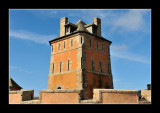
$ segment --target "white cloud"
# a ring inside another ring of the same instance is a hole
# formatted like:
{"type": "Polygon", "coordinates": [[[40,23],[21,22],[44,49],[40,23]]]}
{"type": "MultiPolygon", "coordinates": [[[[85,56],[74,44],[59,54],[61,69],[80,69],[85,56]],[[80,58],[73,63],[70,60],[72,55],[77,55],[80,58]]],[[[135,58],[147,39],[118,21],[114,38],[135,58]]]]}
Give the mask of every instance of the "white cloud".
{"type": "Polygon", "coordinates": [[[56,37],[55,35],[43,35],[39,34],[24,30],[20,30],[14,31],[16,30],[13,30],[9,31],[9,36],[11,37],[20,39],[24,40],[28,40],[32,41],[36,43],[43,44],[49,44],[49,41],[56,37]]]}
{"type": "Polygon", "coordinates": [[[111,56],[123,59],[134,61],[147,64],[150,64],[150,59],[145,56],[134,53],[128,52],[128,48],[129,49],[127,45],[113,45],[115,46],[111,46],[111,56]]]}
{"type": "Polygon", "coordinates": [[[32,73],[31,72],[19,66],[10,66],[10,69],[17,70],[15,71],[23,72],[28,74],[32,73]]]}
{"type": "Polygon", "coordinates": [[[119,46],[111,46],[111,49],[116,51],[120,50],[123,50],[129,48],[125,45],[119,45],[121,46],[117,45],[119,46]]]}
{"type": "Polygon", "coordinates": [[[138,62],[146,64],[150,64],[150,59],[147,58],[147,57],[140,55],[132,53],[121,51],[112,51],[111,53],[111,57],[112,56],[124,59],[138,62]]]}
{"type": "Polygon", "coordinates": [[[128,12],[122,15],[120,15],[115,18],[114,17],[112,23],[113,27],[112,25],[112,30],[114,30],[120,28],[121,30],[132,31],[136,31],[141,29],[141,27],[142,29],[145,23],[144,18],[143,16],[146,11],[144,10],[129,10],[128,12]]]}
{"type": "Polygon", "coordinates": [[[110,26],[111,31],[117,30],[119,27],[121,31],[136,31],[141,29],[143,32],[144,24],[145,26],[145,21],[144,14],[146,14],[151,10],[145,9],[40,9],[38,10],[29,10],[35,15],[37,15],[41,17],[42,18],[56,18],[65,17],[63,16],[69,17],[69,19],[73,17],[78,19],[78,18],[83,20],[84,21],[89,22],[93,22],[93,18],[96,17],[98,17],[102,19],[102,27],[105,26],[110,26]]]}

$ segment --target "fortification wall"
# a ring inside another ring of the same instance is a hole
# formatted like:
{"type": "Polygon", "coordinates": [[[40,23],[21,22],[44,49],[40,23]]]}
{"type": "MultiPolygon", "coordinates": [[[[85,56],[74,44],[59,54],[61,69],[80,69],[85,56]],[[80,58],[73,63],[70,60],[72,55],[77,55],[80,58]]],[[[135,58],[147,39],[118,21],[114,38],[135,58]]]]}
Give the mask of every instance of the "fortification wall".
{"type": "Polygon", "coordinates": [[[107,104],[138,104],[138,91],[134,90],[118,89],[94,89],[94,91],[93,100],[98,101],[100,102],[98,103],[107,104]]]}
{"type": "MultiPolygon", "coordinates": [[[[25,91],[11,91],[9,95],[9,103],[12,104],[139,104],[138,95],[138,91],[134,90],[120,89],[94,89],[93,92],[93,99],[87,100],[82,100],[82,98],[83,90],[75,89],[44,89],[40,90],[40,99],[38,100],[31,99],[31,95],[29,96],[25,95],[27,93],[22,93],[25,91]],[[25,101],[23,100],[24,98],[25,96],[25,101]]],[[[27,91],[28,95],[29,93],[33,95],[33,91],[31,91],[27,91]]]]}
{"type": "Polygon", "coordinates": [[[20,90],[16,91],[9,91],[9,104],[21,104],[22,101],[32,100],[34,96],[33,97],[34,93],[34,90],[20,90]]]}
{"type": "Polygon", "coordinates": [[[59,89],[61,90],[55,89],[42,89],[41,91],[40,89],[40,94],[41,104],[78,104],[80,102],[81,96],[81,90],[71,89],[59,89]]]}

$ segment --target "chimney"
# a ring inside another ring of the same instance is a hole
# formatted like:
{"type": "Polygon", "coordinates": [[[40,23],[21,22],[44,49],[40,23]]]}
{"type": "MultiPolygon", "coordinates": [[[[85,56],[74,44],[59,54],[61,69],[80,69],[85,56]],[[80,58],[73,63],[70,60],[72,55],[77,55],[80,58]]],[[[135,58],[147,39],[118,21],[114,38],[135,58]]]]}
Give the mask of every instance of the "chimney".
{"type": "Polygon", "coordinates": [[[65,26],[64,25],[68,23],[68,18],[67,17],[63,17],[62,19],[61,17],[60,24],[60,37],[65,35],[65,26]]]}
{"type": "Polygon", "coordinates": [[[95,17],[94,20],[94,24],[97,25],[97,36],[101,36],[101,19],[97,17],[95,17]]]}
{"type": "Polygon", "coordinates": [[[147,89],[150,90],[151,90],[151,84],[147,84],[147,89]]]}

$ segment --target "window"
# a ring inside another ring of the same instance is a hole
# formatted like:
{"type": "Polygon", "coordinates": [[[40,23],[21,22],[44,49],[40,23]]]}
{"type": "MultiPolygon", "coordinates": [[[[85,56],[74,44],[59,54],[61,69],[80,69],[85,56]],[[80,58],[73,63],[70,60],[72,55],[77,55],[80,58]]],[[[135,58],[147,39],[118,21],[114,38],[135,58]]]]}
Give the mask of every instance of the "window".
{"type": "Polygon", "coordinates": [[[53,52],[53,44],[51,47],[51,51],[53,52]]]}
{"type": "Polygon", "coordinates": [[[83,57],[81,57],[81,70],[83,66],[83,57]]]}
{"type": "Polygon", "coordinates": [[[96,41],[96,48],[98,51],[98,41],[96,41]]]}
{"type": "Polygon", "coordinates": [[[59,70],[61,73],[62,69],[62,62],[60,62],[60,70],[59,70]]]}
{"type": "Polygon", "coordinates": [[[110,74],[110,64],[111,63],[107,62],[107,74],[110,74]]]}
{"type": "Polygon", "coordinates": [[[97,28],[95,27],[93,27],[93,34],[96,35],[97,35],[97,28]]]}
{"type": "Polygon", "coordinates": [[[65,50],[65,46],[66,44],[64,40],[64,42],[64,48],[65,50]]]}
{"type": "Polygon", "coordinates": [[[73,39],[71,39],[71,48],[73,45],[73,39]]]}
{"type": "Polygon", "coordinates": [[[81,45],[82,43],[82,36],[81,38],[81,45]]]}
{"type": "Polygon", "coordinates": [[[102,43],[102,51],[104,51],[104,43],[102,43]]]}
{"type": "Polygon", "coordinates": [[[54,72],[54,64],[53,62],[52,69],[52,75],[54,72]]]}
{"type": "Polygon", "coordinates": [[[58,43],[58,52],[60,49],[60,43],[58,43]]]}
{"type": "Polygon", "coordinates": [[[70,68],[70,60],[68,60],[68,68],[67,68],[69,72],[70,68]]]}
{"type": "Polygon", "coordinates": [[[69,27],[66,27],[66,32],[69,32],[69,27]]]}
{"type": "Polygon", "coordinates": [[[91,69],[93,72],[95,68],[94,65],[94,60],[92,58],[91,63],[91,69]]]}
{"type": "Polygon", "coordinates": [[[103,72],[102,67],[102,63],[101,60],[99,64],[100,68],[100,72],[103,72]]]}
{"type": "Polygon", "coordinates": [[[92,47],[92,39],[89,39],[89,45],[91,49],[92,47]]]}
{"type": "Polygon", "coordinates": [[[109,45],[108,48],[108,54],[110,52],[109,49],[109,45]]]}
{"type": "Polygon", "coordinates": [[[61,89],[61,87],[56,88],[59,89],[61,89]]]}

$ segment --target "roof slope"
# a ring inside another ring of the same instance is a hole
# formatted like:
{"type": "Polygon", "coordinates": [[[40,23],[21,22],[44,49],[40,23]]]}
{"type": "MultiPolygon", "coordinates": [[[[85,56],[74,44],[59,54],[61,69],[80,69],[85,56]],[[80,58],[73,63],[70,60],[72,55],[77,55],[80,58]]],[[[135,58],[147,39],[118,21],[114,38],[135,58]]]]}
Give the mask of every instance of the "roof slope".
{"type": "Polygon", "coordinates": [[[19,88],[21,89],[23,88],[19,86],[13,79],[9,77],[9,87],[15,88],[19,88]]]}
{"type": "Polygon", "coordinates": [[[88,33],[88,30],[83,26],[86,25],[81,19],[75,24],[78,26],[76,30],[75,29],[75,33],[77,31],[87,31],[88,33]]]}

